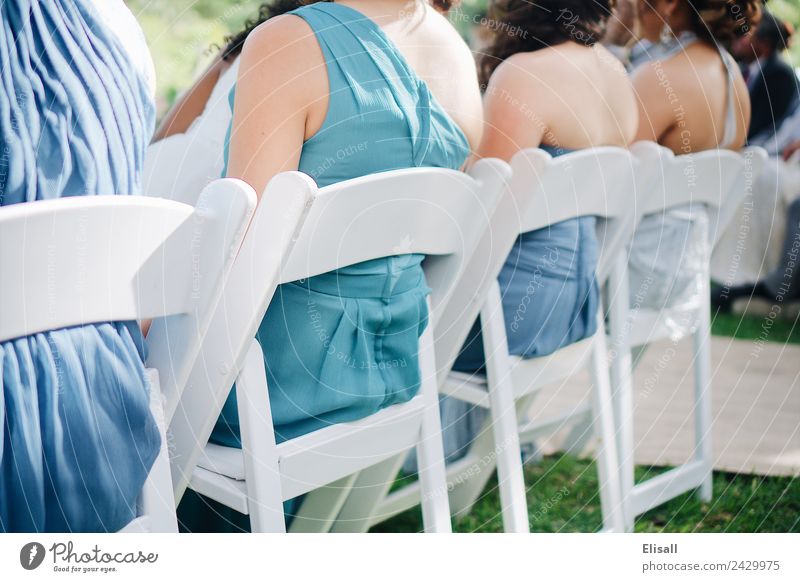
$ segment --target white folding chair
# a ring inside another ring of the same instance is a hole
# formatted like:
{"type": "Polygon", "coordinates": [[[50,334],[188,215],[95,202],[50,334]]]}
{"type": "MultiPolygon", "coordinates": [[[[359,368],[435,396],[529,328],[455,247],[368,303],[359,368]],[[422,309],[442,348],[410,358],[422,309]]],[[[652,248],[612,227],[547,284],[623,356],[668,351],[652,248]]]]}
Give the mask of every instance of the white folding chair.
{"type": "Polygon", "coordinates": [[[689,155],[676,156],[669,150],[651,142],[639,142],[631,148],[642,167],[650,168],[653,176],[651,195],[644,198],[643,215],[661,213],[667,209],[692,203],[703,203],[709,211],[709,251],[704,259],[705,276],[699,306],[691,312],[681,331],[666,323],[666,311],[643,308],[630,309],[628,298],[628,269],[625,263],[618,264],[615,274],[620,291],[610,307],[609,330],[613,343],[611,371],[620,455],[621,482],[626,530],[631,532],[636,516],[696,487],[701,500],[711,500],[713,456],[711,437],[710,294],[708,273],[711,249],[760,171],[767,155],[762,148],[747,148],[740,153],[727,150],[711,150],[689,155]],[[640,355],[648,343],[667,338],[674,341],[689,335],[693,338],[695,441],[695,459],[634,486],[633,386],[632,373],[638,358],[632,355],[632,348],[640,355]]]}
{"type": "MultiPolygon", "coordinates": [[[[66,327],[102,322],[154,319],[146,344],[150,356],[145,364],[150,382],[150,406],[161,433],[161,450],[145,483],[138,502],[138,517],[121,531],[177,531],[174,498],[172,494],[162,399],[175,399],[198,349],[221,289],[222,280],[255,206],[255,193],[238,180],[221,180],[205,188],[196,207],[154,198],[119,196],[76,197],[14,205],[0,209],[0,272],[16,283],[4,290],[4,300],[0,305],[0,341],[66,327]]],[[[111,451],[115,455],[126,455],[127,451],[111,451]]]]}
{"type": "MultiPolygon", "coordinates": [[[[484,349],[487,356],[487,378],[454,372],[440,387],[440,392],[491,411],[491,417],[464,457],[448,466],[451,508],[456,516],[465,515],[475,502],[497,466],[505,531],[528,531],[529,526],[519,442],[527,442],[590,413],[577,409],[562,417],[534,424],[520,425],[534,395],[542,386],[567,378],[590,364],[594,381],[594,409],[600,420],[602,446],[598,454],[605,528],[621,530],[621,507],[617,482],[617,465],[602,313],[598,313],[598,331],[594,336],[542,358],[524,359],[508,355],[500,290],[496,278],[510,248],[510,244],[496,271],[480,312],[484,349]]],[[[516,155],[512,162],[512,190],[517,198],[531,201],[520,220],[497,224],[496,229],[511,229],[513,242],[520,232],[529,232],[576,216],[591,215],[599,217],[598,235],[602,248],[597,272],[599,282],[607,277],[613,257],[623,251],[635,228],[636,190],[634,180],[634,161],[626,150],[605,147],[573,153],[553,159],[541,150],[526,150],[516,155]]],[[[372,524],[402,512],[419,493],[413,485],[389,494],[372,524]]]]}
{"type": "Polygon", "coordinates": [[[285,531],[283,501],[323,488],[304,502],[292,526],[292,531],[328,530],[359,471],[393,460],[416,446],[425,492],[422,507],[426,531],[450,531],[436,386],[436,365],[431,332],[443,316],[461,274],[500,198],[510,170],[499,160],[480,161],[472,175],[445,169],[420,168],[375,174],[317,189],[308,176],[295,172],[281,174],[271,181],[231,273],[203,349],[170,429],[175,446],[172,459],[175,493],[179,500],[186,486],[250,517],[252,531],[285,531]],[[306,278],[371,259],[399,254],[397,252],[427,254],[424,269],[431,292],[429,325],[420,340],[421,389],[418,395],[407,403],[393,406],[358,421],[331,426],[276,445],[261,347],[253,338],[278,284],[306,278]],[[234,380],[239,406],[242,450],[205,444],[234,380]],[[263,246],[269,236],[281,238],[276,245],[263,246]],[[292,197],[301,203],[280,211],[292,197]],[[261,227],[262,216],[273,224],[261,227]]]}

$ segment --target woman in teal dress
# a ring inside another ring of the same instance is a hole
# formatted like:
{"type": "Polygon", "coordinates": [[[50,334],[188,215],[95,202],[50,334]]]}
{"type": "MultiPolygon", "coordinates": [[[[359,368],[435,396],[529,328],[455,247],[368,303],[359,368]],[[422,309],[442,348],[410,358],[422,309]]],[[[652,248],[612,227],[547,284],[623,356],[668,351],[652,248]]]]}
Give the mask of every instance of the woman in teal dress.
{"type": "MultiPolygon", "coordinates": [[[[0,532],[97,532],[119,530],[136,516],[136,501],[161,444],[150,410],[141,331],[135,322],[112,322],[61,329],[0,342],[0,532]]],[[[149,56],[141,35],[136,36],[136,22],[120,0],[105,0],[96,4],[90,0],[17,0],[0,4],[0,206],[68,196],[139,193],[144,152],[152,132],[154,117],[152,87],[147,84],[149,56]],[[125,27],[125,43],[115,32],[115,27],[125,27]]],[[[17,284],[10,273],[1,273],[5,285],[17,284]]]]}
{"type": "MultiPolygon", "coordinates": [[[[236,86],[227,175],[245,179],[260,192],[275,172],[296,169],[309,174],[321,187],[368,174],[397,169],[427,166],[460,169],[471,149],[464,129],[476,137],[481,123],[480,97],[471,55],[450,24],[425,2],[410,4],[404,0],[374,2],[318,2],[272,19],[254,31],[245,43],[236,86]],[[420,77],[415,70],[424,60],[454,74],[456,78],[420,77]],[[288,68],[284,63],[290,53],[298,58],[288,68]],[[259,86],[258,78],[269,79],[269,86],[259,86]],[[257,118],[262,126],[252,127],[257,118]]],[[[279,287],[257,334],[266,362],[271,407],[277,440],[281,442],[333,424],[362,418],[393,404],[410,400],[419,389],[418,340],[427,323],[426,284],[419,255],[401,255],[373,260],[279,287]]],[[[228,446],[240,446],[235,394],[231,393],[210,440],[228,446]]],[[[210,528],[194,519],[185,503],[179,517],[188,530],[210,528]]]]}

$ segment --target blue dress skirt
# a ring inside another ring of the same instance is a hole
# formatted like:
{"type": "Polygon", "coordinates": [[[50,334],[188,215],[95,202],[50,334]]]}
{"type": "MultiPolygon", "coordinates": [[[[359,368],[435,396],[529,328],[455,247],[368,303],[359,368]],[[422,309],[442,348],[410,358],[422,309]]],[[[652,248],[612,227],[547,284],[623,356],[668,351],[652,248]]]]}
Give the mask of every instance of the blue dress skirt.
{"type": "MultiPolygon", "coordinates": [[[[498,276],[502,300],[509,354],[529,358],[541,357],[593,335],[597,328],[596,316],[599,303],[599,291],[595,276],[599,250],[596,235],[596,217],[582,217],[561,222],[539,230],[520,234],[498,276]]],[[[451,397],[442,397],[441,405],[445,455],[448,462],[462,458],[483,425],[488,412],[484,409],[451,397]]],[[[476,321],[454,366],[455,371],[469,373],[484,373],[485,361],[480,323],[476,321]]],[[[544,147],[552,155],[562,155],[570,150],[544,147]]],[[[404,466],[408,472],[416,468],[412,458],[404,466]]]]}
{"type": "MultiPolygon", "coordinates": [[[[68,328],[0,342],[0,420],[0,531],[27,532],[90,532],[118,530],[136,516],[136,501],[160,447],[159,432],[150,412],[141,330],[135,322],[117,322],[68,328]]],[[[117,37],[107,31],[89,0],[17,0],[0,4],[0,206],[65,196],[138,193],[144,153],[152,132],[155,110],[145,79],[138,73],[117,37]]],[[[10,274],[2,273],[4,284],[13,285],[10,274]]]]}

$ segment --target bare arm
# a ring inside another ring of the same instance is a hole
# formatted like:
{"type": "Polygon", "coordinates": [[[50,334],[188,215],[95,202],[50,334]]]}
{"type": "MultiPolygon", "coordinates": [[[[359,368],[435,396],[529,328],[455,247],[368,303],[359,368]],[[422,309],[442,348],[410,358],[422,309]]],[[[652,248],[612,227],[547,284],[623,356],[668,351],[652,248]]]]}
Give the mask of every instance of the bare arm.
{"type": "Polygon", "coordinates": [[[301,18],[291,15],[284,15],[272,19],[258,27],[248,38],[242,51],[235,96],[227,177],[240,178],[251,185],[260,197],[270,179],[278,173],[297,169],[304,140],[317,129],[311,127],[327,108],[327,77],[324,58],[311,29],[301,18]]]}

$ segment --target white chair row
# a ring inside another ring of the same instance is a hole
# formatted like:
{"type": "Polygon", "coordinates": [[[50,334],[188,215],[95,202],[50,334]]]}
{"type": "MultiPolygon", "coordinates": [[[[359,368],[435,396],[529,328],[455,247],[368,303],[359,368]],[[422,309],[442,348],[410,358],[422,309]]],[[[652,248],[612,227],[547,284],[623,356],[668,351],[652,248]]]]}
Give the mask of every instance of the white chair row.
{"type": "MultiPolygon", "coordinates": [[[[504,520],[508,531],[528,531],[519,441],[541,435],[548,427],[517,426],[537,389],[590,364],[594,382],[594,411],[584,413],[600,435],[599,466],[605,529],[621,531],[639,506],[622,499],[632,444],[625,439],[617,446],[615,432],[630,425],[625,415],[626,353],[627,337],[612,325],[628,316],[624,272],[611,276],[641,214],[667,206],[653,201],[653,185],[670,157],[600,147],[552,160],[541,150],[520,152],[511,165],[492,159],[478,162],[469,175],[435,168],[387,172],[318,189],[308,177],[296,172],[281,174],[271,181],[248,229],[256,195],[237,180],[219,180],[206,187],[195,206],[149,198],[106,197],[65,199],[2,209],[0,236],[20,241],[19,229],[35,228],[41,235],[21,253],[0,253],[2,271],[19,273],[25,289],[49,290],[13,298],[0,307],[0,340],[80,323],[156,318],[148,337],[154,415],[168,424],[161,453],[142,494],[142,517],[125,530],[175,531],[175,506],[188,486],[251,517],[253,531],[284,531],[283,501],[311,491],[291,527],[295,531],[360,531],[421,501],[426,531],[450,531],[450,505],[460,515],[473,504],[496,460],[499,471],[504,520]],[[275,445],[261,347],[252,339],[279,284],[395,253],[426,253],[424,268],[431,293],[429,325],[421,340],[422,385],[418,397],[356,422],[337,425],[275,445]],[[517,234],[583,214],[598,216],[602,254],[597,278],[605,283],[617,358],[613,362],[618,389],[614,402],[609,387],[604,313],[598,313],[598,334],[539,361],[508,357],[497,276],[517,234]],[[492,452],[476,478],[448,484],[442,455],[437,390],[491,409],[492,429],[476,442],[465,461],[450,468],[449,475],[460,473],[489,445],[492,452]],[[448,374],[477,314],[481,313],[489,381],[482,383],[448,374]],[[205,445],[233,383],[238,395],[243,449],[205,445]],[[59,270],[56,290],[42,283],[51,248],[59,248],[60,264],[71,265],[79,252],[95,284],[76,285],[74,270],[59,270]],[[421,481],[412,488],[386,495],[404,456],[412,447],[417,451],[421,481]],[[76,247],[75,220],[93,235],[93,244],[76,247]],[[168,442],[171,467],[165,466],[168,442]]],[[[152,193],[191,202],[195,196],[166,179],[151,175],[144,180],[152,193]]],[[[172,151],[160,149],[158,167],[166,177],[172,151]]],[[[713,205],[713,195],[700,200],[713,205]]]]}
{"type": "MultiPolygon", "coordinates": [[[[524,484],[521,480],[521,457],[518,442],[529,443],[572,425],[572,432],[567,440],[571,449],[579,452],[594,428],[600,440],[597,456],[604,530],[631,531],[635,516],[686,491],[700,486],[703,499],[709,498],[712,461],[710,442],[710,379],[708,375],[708,288],[703,289],[703,302],[695,313],[697,324],[691,327],[695,339],[698,391],[698,450],[696,461],[633,488],[632,378],[631,337],[658,339],[658,313],[630,312],[626,248],[641,217],[692,201],[704,204],[710,209],[711,238],[723,230],[729,218],[724,209],[735,207],[760,169],[764,151],[750,148],[740,154],[728,151],[712,151],[692,156],[677,156],[653,143],[640,143],[632,147],[633,158],[626,152],[607,147],[554,159],[543,171],[540,181],[512,182],[512,188],[522,188],[535,200],[524,221],[522,232],[534,230],[569,218],[586,215],[602,217],[597,234],[602,247],[596,276],[602,285],[605,312],[598,312],[598,333],[546,357],[525,360],[507,356],[499,289],[493,288],[480,315],[487,362],[487,379],[453,374],[439,391],[492,411],[486,425],[463,458],[448,467],[451,509],[457,517],[469,512],[497,466],[505,531],[528,531],[524,484]],[[536,394],[546,385],[565,381],[589,365],[593,384],[592,405],[575,407],[558,416],[533,423],[523,422],[536,394]],[[611,351],[606,350],[605,321],[611,334],[611,351]],[[612,366],[613,408],[609,390],[609,358],[612,366]]],[[[365,529],[414,506],[419,500],[419,486],[411,485],[387,495],[377,507],[367,505],[362,513],[371,515],[365,529]]],[[[521,152],[511,164],[515,175],[533,152],[521,152]]],[[[358,487],[353,495],[363,495],[358,487]]]]}

